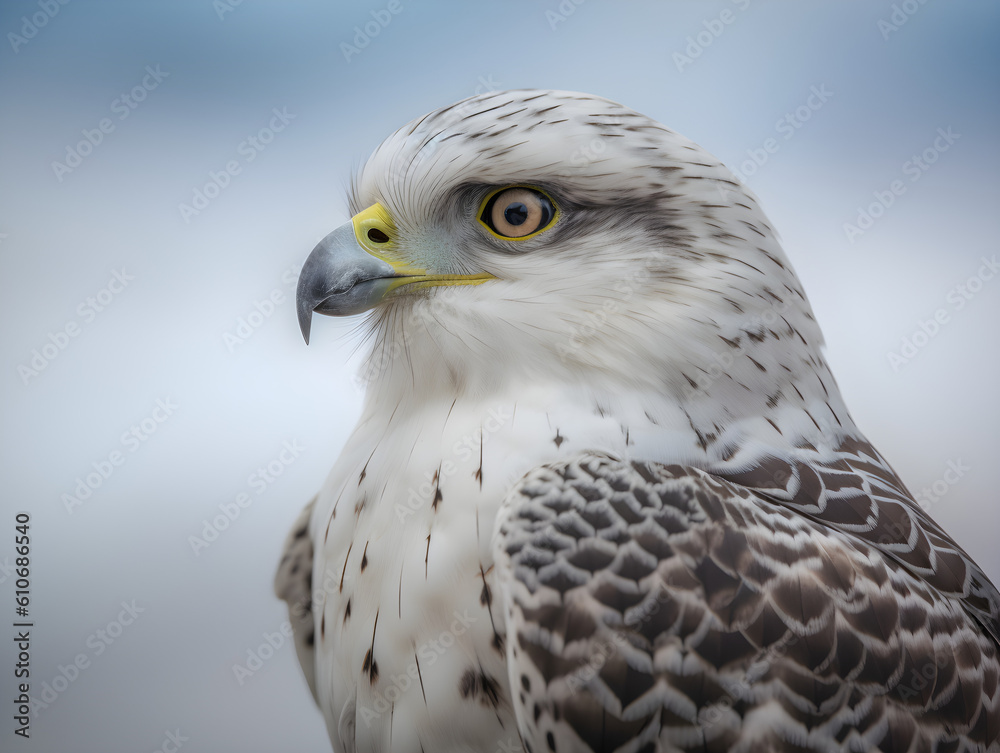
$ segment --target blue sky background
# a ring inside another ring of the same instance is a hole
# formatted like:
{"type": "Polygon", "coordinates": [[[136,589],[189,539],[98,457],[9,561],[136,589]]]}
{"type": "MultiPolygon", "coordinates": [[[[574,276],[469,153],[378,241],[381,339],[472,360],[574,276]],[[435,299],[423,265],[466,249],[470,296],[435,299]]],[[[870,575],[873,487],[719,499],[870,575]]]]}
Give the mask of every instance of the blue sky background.
{"type": "MultiPolygon", "coordinates": [[[[904,2],[914,12],[892,31],[893,2],[862,0],[815,2],[441,2],[398,0],[400,11],[349,61],[340,46],[389,4],[245,1],[232,7],[211,1],[69,2],[50,18],[39,3],[13,0],[0,6],[0,380],[2,504],[0,562],[11,562],[15,512],[32,514],[32,696],[82,653],[89,663],[32,721],[30,741],[14,738],[8,704],[0,723],[0,748],[81,753],[156,749],[177,729],[188,751],[328,750],[327,736],[287,643],[240,685],[232,670],[287,618],[269,586],[285,531],[328,473],[359,411],[352,322],[323,319],[314,325],[314,346],[304,347],[294,319],[294,274],[317,240],[346,219],[345,188],[351,173],[390,131],[427,111],[489,88],[543,87],[587,91],[619,101],[691,137],[743,173],[778,229],[826,334],[829,359],[856,420],[915,492],[941,484],[950,464],[967,470],[928,509],[999,582],[1000,364],[996,324],[1000,319],[1000,275],[957,291],[999,252],[1000,6],[990,2],[904,2]],[[227,530],[196,556],[187,539],[243,491],[253,500],[227,530]],[[123,460],[82,505],[68,512],[60,497],[117,450],[123,460]],[[906,189],[862,235],[849,239],[843,228],[898,179],[906,189]],[[179,208],[233,159],[241,169],[199,214],[185,217],[179,208]],[[57,176],[52,166],[105,118],[114,126],[77,168],[57,176]],[[948,319],[908,362],[894,369],[888,357],[942,308],[948,319]],[[229,347],[224,336],[275,290],[278,305],[245,342],[229,347]],[[260,494],[248,478],[294,440],[303,449],[260,494]],[[250,162],[243,141],[270,124],[275,108],[294,116],[250,162]],[[147,66],[167,74],[123,120],[117,99],[142,83],[147,66]],[[21,369],[70,323],[77,332],[35,377],[21,369]],[[813,86],[832,94],[786,137],[778,122],[807,103],[813,86]],[[108,643],[96,636],[121,613],[123,600],[145,610],[108,643]],[[115,270],[133,278],[98,312],[85,301],[101,299],[115,270]],[[914,183],[908,161],[928,148],[936,161],[914,183]],[[772,137],[778,148],[753,172],[740,167],[772,137]],[[144,420],[156,429],[140,441],[121,438],[144,420]],[[944,152],[933,147],[940,128],[959,134],[944,152]],[[159,399],[177,405],[159,424],[152,417],[159,399]]],[[[12,640],[0,640],[0,698],[14,695],[12,640]]],[[[14,578],[2,571],[0,614],[13,610],[14,578]]]]}

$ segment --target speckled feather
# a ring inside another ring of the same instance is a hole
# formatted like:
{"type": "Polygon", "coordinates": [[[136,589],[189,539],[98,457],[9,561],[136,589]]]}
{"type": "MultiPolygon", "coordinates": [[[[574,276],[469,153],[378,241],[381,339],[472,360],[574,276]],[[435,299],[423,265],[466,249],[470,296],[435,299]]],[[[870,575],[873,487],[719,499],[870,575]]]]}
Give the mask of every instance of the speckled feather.
{"type": "Polygon", "coordinates": [[[352,214],[380,201],[398,227],[397,252],[416,265],[440,274],[490,273],[498,279],[472,286],[402,289],[371,312],[372,350],[362,374],[368,384],[362,416],[314,505],[294,529],[275,587],[290,605],[312,592],[310,616],[292,613],[298,652],[337,751],[469,751],[868,750],[1000,750],[997,679],[1000,596],[978,566],[926,515],[852,421],[821,352],[822,337],[794,271],[754,196],[713,156],[660,124],[606,99],[565,92],[513,91],[484,94],[428,114],[386,138],[353,182],[352,214]],[[524,183],[546,190],[561,212],[553,227],[526,241],[503,241],[484,232],[475,215],[490,190],[524,183]],[[295,563],[312,556],[311,582],[295,563]]]}
{"type": "Polygon", "coordinates": [[[587,455],[533,471],[515,489],[498,520],[497,557],[508,613],[508,662],[516,684],[522,737],[535,750],[574,751],[884,751],[979,750],[995,745],[1000,729],[997,647],[960,603],[855,538],[833,533],[826,526],[699,469],[587,455]]]}

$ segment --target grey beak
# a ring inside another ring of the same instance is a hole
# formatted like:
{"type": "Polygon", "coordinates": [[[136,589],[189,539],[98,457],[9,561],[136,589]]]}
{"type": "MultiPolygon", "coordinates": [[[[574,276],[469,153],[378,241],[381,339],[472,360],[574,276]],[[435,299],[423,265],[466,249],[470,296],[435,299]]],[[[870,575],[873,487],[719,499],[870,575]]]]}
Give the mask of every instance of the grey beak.
{"type": "Polygon", "coordinates": [[[309,341],[312,312],[335,316],[347,316],[363,312],[373,307],[388,291],[396,274],[389,264],[369,254],[357,241],[353,224],[348,222],[327,235],[313,250],[305,262],[299,277],[296,296],[298,320],[306,345],[309,341]]]}

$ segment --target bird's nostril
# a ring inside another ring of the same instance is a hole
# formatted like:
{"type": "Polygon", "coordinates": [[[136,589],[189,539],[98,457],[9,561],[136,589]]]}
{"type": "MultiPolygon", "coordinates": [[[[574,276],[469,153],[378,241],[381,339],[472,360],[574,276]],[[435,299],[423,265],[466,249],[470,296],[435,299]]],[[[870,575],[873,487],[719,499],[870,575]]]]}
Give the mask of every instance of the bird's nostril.
{"type": "Polygon", "coordinates": [[[370,228],[367,233],[367,237],[372,241],[376,243],[385,243],[389,241],[389,236],[382,231],[376,228],[370,228]]]}

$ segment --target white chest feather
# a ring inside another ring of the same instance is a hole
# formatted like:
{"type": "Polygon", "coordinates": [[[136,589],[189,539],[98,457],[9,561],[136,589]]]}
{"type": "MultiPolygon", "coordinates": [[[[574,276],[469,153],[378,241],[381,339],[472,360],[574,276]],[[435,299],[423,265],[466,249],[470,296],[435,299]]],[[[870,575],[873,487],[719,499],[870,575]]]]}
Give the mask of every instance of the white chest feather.
{"type": "Polygon", "coordinates": [[[418,411],[370,410],[360,423],[323,490],[315,508],[313,526],[317,538],[314,586],[326,601],[316,612],[317,688],[332,736],[341,740],[345,750],[491,750],[506,741],[519,745],[510,702],[504,656],[504,623],[495,586],[491,550],[494,521],[507,489],[534,467],[590,449],[626,457],[638,450],[641,455],[677,459],[696,447],[691,431],[665,432],[664,423],[676,424],[677,416],[651,415],[639,405],[600,405],[594,396],[535,386],[510,395],[477,402],[423,403],[418,411]],[[376,423],[373,416],[392,416],[388,423],[376,423]]]}

